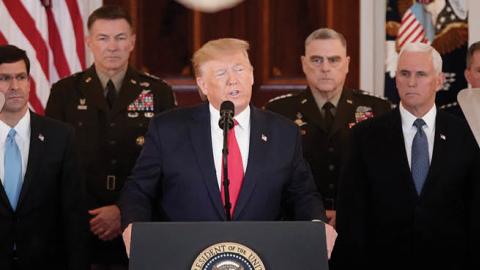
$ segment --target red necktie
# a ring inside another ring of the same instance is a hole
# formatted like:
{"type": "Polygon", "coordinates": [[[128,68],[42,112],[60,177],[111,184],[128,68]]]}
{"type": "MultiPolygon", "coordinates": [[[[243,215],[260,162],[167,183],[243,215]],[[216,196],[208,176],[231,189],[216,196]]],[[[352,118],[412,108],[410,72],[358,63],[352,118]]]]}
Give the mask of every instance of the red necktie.
{"type": "MultiPolygon", "coordinates": [[[[229,150],[228,159],[228,171],[230,183],[229,186],[229,191],[231,206],[230,212],[232,217],[240,191],[242,185],[244,174],[242,157],[235,133],[235,127],[239,123],[234,119],[234,127],[228,134],[228,152],[229,150]]],[[[224,206],[225,204],[224,192],[223,179],[223,171],[222,174],[221,196],[224,206]]]]}

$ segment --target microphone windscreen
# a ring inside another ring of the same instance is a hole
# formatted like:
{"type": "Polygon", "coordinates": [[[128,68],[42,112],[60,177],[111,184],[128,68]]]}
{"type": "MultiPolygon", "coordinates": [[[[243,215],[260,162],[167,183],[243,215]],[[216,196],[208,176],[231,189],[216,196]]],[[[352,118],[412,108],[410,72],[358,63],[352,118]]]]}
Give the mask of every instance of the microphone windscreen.
{"type": "Polygon", "coordinates": [[[234,104],[230,101],[227,100],[227,101],[222,102],[222,103],[220,107],[220,112],[230,111],[233,116],[234,114],[234,104]]]}

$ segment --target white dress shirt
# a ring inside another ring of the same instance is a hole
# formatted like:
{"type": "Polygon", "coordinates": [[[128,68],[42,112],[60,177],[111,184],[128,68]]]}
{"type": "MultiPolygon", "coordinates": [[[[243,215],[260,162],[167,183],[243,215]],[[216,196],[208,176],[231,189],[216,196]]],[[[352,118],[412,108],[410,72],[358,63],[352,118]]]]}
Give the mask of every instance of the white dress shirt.
{"type": "MultiPolygon", "coordinates": [[[[27,111],[14,128],[16,132],[15,139],[20,151],[22,162],[22,180],[24,179],[28,160],[29,153],[30,139],[31,134],[30,121],[30,112],[28,109],[27,111]]],[[[4,181],[4,177],[5,171],[4,167],[5,151],[5,142],[9,132],[12,127],[0,120],[0,177],[3,186],[4,181]]]]}
{"type": "MultiPolygon", "coordinates": [[[[401,103],[399,107],[401,117],[402,127],[405,145],[408,161],[409,165],[411,169],[411,156],[413,140],[416,133],[417,129],[413,124],[417,117],[412,114],[405,109],[401,103]]],[[[427,137],[428,145],[429,158],[430,164],[432,158],[434,142],[435,132],[435,122],[437,111],[435,104],[422,118],[426,124],[422,127],[427,137]]]]}
{"type": "MultiPolygon", "coordinates": [[[[212,146],[214,162],[218,185],[221,190],[222,160],[223,136],[223,130],[219,126],[220,112],[216,109],[210,104],[209,107],[210,114],[212,146]]],[[[250,129],[250,116],[251,110],[249,106],[243,111],[233,118],[239,123],[235,127],[235,133],[242,157],[243,167],[244,173],[245,173],[247,166],[249,151],[250,129]]]]}

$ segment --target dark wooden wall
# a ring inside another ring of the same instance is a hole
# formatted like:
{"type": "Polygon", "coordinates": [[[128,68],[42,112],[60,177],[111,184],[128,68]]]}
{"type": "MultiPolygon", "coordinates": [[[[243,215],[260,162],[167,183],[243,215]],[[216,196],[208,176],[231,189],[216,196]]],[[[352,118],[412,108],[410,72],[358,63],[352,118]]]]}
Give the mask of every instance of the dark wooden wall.
{"type": "Polygon", "coordinates": [[[321,27],[330,27],[344,34],[348,42],[347,53],[351,56],[350,71],[346,84],[351,87],[359,87],[359,1],[355,0],[246,0],[234,8],[211,14],[191,10],[172,0],[104,0],[106,4],[120,4],[131,13],[137,33],[137,41],[136,48],[132,56],[132,64],[137,67],[164,79],[173,86],[180,105],[196,104],[200,101],[192,75],[190,59],[194,51],[208,40],[223,37],[234,37],[244,39],[250,42],[250,59],[254,67],[255,79],[253,103],[260,107],[271,97],[304,87],[305,82],[300,63],[300,58],[304,50],[304,41],[310,32],[321,27]]]}

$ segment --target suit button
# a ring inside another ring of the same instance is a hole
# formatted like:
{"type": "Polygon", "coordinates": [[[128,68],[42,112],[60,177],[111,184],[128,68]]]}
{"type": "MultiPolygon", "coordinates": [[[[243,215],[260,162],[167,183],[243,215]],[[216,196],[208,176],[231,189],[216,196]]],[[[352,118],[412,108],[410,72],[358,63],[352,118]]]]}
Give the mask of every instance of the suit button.
{"type": "Polygon", "coordinates": [[[111,127],[115,127],[113,126],[117,125],[113,122],[109,123],[110,128],[111,127]]]}
{"type": "Polygon", "coordinates": [[[112,159],[111,162],[112,166],[113,165],[117,164],[117,160],[116,159],[112,159]]]}
{"type": "Polygon", "coordinates": [[[336,167],[332,164],[331,163],[328,167],[329,171],[333,171],[335,168],[336,167]]]}
{"type": "Polygon", "coordinates": [[[76,124],[80,127],[83,126],[83,122],[79,122],[76,124]]]}
{"type": "Polygon", "coordinates": [[[116,141],[114,140],[110,140],[109,143],[111,145],[115,145],[116,143],[116,141]]]}
{"type": "Polygon", "coordinates": [[[328,150],[328,152],[333,153],[334,152],[334,148],[333,147],[329,147],[328,150]]]}
{"type": "Polygon", "coordinates": [[[332,190],[336,187],[335,186],[334,184],[330,184],[328,185],[329,189],[333,189],[332,190]]]}

